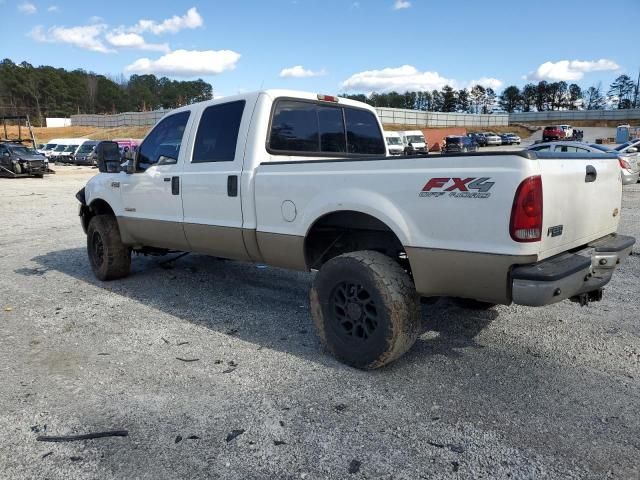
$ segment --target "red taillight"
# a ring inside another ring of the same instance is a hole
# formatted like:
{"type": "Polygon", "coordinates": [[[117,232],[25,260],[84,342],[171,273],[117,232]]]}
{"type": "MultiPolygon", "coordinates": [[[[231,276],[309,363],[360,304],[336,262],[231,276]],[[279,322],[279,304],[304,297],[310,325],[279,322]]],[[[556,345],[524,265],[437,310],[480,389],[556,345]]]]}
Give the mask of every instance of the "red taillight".
{"type": "Polygon", "coordinates": [[[621,168],[627,169],[631,169],[631,167],[627,160],[621,157],[618,157],[619,164],[621,168]]]}
{"type": "Polygon", "coordinates": [[[543,217],[543,198],[541,177],[539,175],[526,178],[521,182],[516,191],[512,208],[509,229],[510,235],[513,240],[517,242],[531,242],[540,241],[541,237],[543,217]]]}
{"type": "Polygon", "coordinates": [[[334,96],[326,95],[322,94],[318,94],[317,96],[318,100],[322,101],[338,103],[338,97],[334,96]]]}

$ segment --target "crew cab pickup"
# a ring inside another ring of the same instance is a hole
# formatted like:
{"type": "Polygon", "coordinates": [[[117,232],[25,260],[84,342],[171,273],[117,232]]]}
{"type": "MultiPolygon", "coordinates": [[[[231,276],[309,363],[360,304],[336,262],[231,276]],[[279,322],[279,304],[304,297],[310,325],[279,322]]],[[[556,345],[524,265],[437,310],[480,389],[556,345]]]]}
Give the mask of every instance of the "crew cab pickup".
{"type": "Polygon", "coordinates": [[[134,156],[122,169],[97,156],[100,170],[77,195],[91,268],[101,281],[129,275],[131,252],[154,253],[186,251],[304,271],[316,271],[310,294],[311,311],[319,336],[328,349],[343,362],[359,368],[376,368],[395,360],[410,348],[420,333],[420,297],[448,296],[468,299],[479,307],[513,303],[540,307],[569,298],[583,303],[599,299],[616,266],[629,254],[635,239],[615,234],[620,220],[622,188],[619,167],[615,154],[547,154],[540,152],[497,152],[419,157],[388,157],[381,124],[371,106],[342,98],[290,91],[269,90],[193,104],[170,112],[147,135],[134,156]]]}

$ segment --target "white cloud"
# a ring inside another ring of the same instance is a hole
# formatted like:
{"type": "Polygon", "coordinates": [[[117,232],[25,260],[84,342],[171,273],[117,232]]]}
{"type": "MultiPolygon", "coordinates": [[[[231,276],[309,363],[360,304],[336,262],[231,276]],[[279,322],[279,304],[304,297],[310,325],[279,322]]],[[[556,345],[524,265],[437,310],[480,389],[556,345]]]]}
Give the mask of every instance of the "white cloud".
{"type": "Polygon", "coordinates": [[[170,50],[169,45],[165,43],[159,44],[146,43],[145,39],[140,35],[135,33],[109,32],[105,37],[108,43],[115,47],[122,48],[133,48],[143,50],[169,52],[170,50]]]}
{"type": "Polygon", "coordinates": [[[530,72],[525,78],[527,80],[539,81],[543,80],[552,81],[577,81],[582,79],[585,73],[600,71],[614,71],[620,68],[618,64],[612,60],[606,59],[600,59],[595,61],[567,60],[563,60],[556,62],[546,62],[540,65],[534,72],[530,72]]]}
{"type": "Polygon", "coordinates": [[[421,72],[411,65],[402,65],[404,66],[393,68],[385,68],[381,70],[373,70],[360,72],[353,75],[342,83],[342,88],[347,91],[368,91],[383,92],[396,91],[400,92],[409,91],[421,91],[439,89],[446,85],[455,86],[456,82],[454,80],[445,78],[441,76],[436,72],[421,72]]]}
{"type": "Polygon", "coordinates": [[[477,80],[473,80],[468,83],[468,88],[470,89],[477,85],[480,85],[486,88],[492,88],[495,92],[502,87],[503,83],[501,80],[491,77],[482,77],[477,80]]]}
{"type": "Polygon", "coordinates": [[[140,58],[125,68],[128,73],[155,74],[189,77],[201,75],[213,75],[221,73],[227,70],[233,70],[241,55],[236,52],[228,50],[212,51],[214,50],[200,51],[177,50],[164,55],[156,60],[151,60],[147,58],[140,58]]]}
{"type": "Polygon", "coordinates": [[[279,75],[282,78],[304,78],[315,77],[325,75],[324,70],[320,71],[314,71],[306,69],[302,65],[298,65],[291,67],[282,69],[279,75]]]}
{"type": "Polygon", "coordinates": [[[115,51],[106,47],[100,37],[107,27],[105,24],[93,24],[93,25],[70,27],[62,27],[54,26],[45,31],[41,25],[36,27],[28,34],[35,40],[39,42],[56,43],[64,43],[92,51],[104,53],[111,53],[115,51]]]}
{"type": "Polygon", "coordinates": [[[29,15],[37,13],[37,8],[33,3],[25,2],[17,6],[19,12],[29,15]]]}
{"type": "Polygon", "coordinates": [[[176,33],[184,29],[194,29],[203,26],[203,20],[195,7],[191,7],[184,16],[180,16],[176,15],[159,23],[152,20],[142,19],[130,29],[133,32],[142,33],[147,31],[157,35],[160,35],[166,33],[176,33]]]}
{"type": "Polygon", "coordinates": [[[393,9],[395,10],[406,9],[411,7],[411,2],[410,2],[406,0],[395,0],[394,3],[393,9]]]}
{"type": "Polygon", "coordinates": [[[49,12],[57,12],[59,11],[59,7],[56,5],[52,5],[47,8],[48,13],[49,12]]]}

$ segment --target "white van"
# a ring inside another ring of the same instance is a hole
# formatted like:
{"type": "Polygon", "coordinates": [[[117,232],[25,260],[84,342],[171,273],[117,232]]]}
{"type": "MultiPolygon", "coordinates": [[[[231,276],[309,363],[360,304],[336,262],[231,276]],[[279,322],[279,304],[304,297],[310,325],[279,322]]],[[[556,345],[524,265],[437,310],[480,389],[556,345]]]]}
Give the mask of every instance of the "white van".
{"type": "Polygon", "coordinates": [[[570,125],[566,124],[559,125],[559,126],[565,133],[565,139],[570,139],[574,137],[573,127],[570,125]]]}
{"type": "Polygon", "coordinates": [[[404,147],[401,135],[397,132],[393,131],[385,131],[383,132],[388,149],[389,155],[402,155],[404,152],[404,147]]]}
{"type": "Polygon", "coordinates": [[[418,130],[413,130],[411,131],[404,131],[398,132],[402,139],[404,152],[405,154],[418,153],[428,153],[427,143],[422,131],[418,130]]]}
{"type": "Polygon", "coordinates": [[[49,142],[56,145],[52,150],[50,150],[48,155],[51,160],[54,161],[59,157],[69,157],[73,156],[81,144],[91,139],[85,138],[60,138],[56,139],[53,139],[49,142]]]}

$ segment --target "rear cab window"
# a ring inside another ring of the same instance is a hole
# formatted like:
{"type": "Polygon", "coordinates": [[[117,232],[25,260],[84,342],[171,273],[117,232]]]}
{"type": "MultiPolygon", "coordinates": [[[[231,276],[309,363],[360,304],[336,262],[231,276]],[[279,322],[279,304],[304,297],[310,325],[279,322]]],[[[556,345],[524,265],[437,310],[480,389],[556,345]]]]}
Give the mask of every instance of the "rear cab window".
{"type": "Polygon", "coordinates": [[[375,114],[368,110],[344,105],[293,99],[280,99],[275,102],[273,110],[267,148],[269,152],[275,155],[306,156],[333,156],[386,155],[386,147],[384,137],[375,114]]]}

